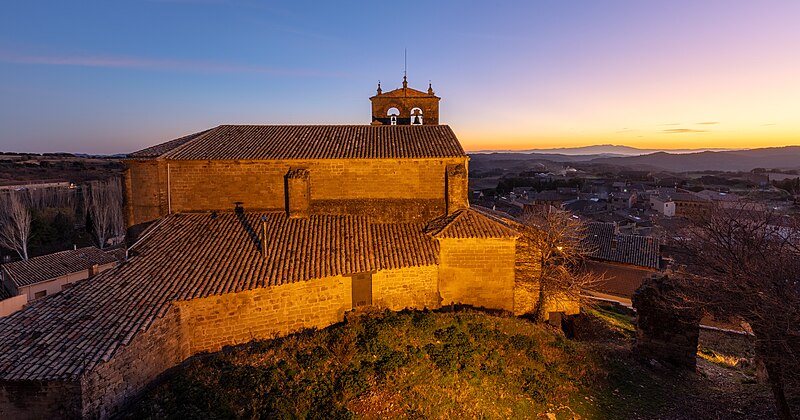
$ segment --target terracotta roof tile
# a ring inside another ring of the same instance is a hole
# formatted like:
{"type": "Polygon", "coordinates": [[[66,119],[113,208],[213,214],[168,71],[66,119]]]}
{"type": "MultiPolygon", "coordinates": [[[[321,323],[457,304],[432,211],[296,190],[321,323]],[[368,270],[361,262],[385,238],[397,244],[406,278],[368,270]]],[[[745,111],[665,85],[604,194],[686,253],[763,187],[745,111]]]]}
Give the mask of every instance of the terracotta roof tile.
{"type": "Polygon", "coordinates": [[[519,237],[520,233],[494,217],[488,214],[472,209],[465,209],[454,212],[452,215],[445,216],[435,219],[429,223],[426,229],[427,233],[437,238],[506,238],[519,237]]]}
{"type": "Polygon", "coordinates": [[[96,277],[93,281],[81,282],[63,292],[35,301],[26,308],[0,320],[0,378],[41,380],[74,377],[113,356],[117,350],[168,310],[171,302],[343,274],[437,263],[437,241],[423,232],[424,226],[415,224],[373,224],[365,217],[313,215],[307,219],[290,219],[282,212],[263,213],[179,214],[166,217],[130,250],[128,262],[96,277]],[[267,227],[267,253],[262,255],[263,222],[267,227]]]}
{"type": "Polygon", "coordinates": [[[128,154],[126,158],[133,159],[149,159],[156,158],[210,131],[211,129],[206,130],[191,134],[153,146],[128,154]]]}
{"type": "Polygon", "coordinates": [[[613,223],[588,223],[586,240],[591,251],[591,256],[599,259],[658,269],[660,256],[660,244],[657,238],[636,235],[629,235],[617,234],[613,223]]]}
{"type": "Polygon", "coordinates": [[[95,265],[103,265],[117,261],[116,256],[94,247],[87,247],[74,250],[69,250],[32,258],[25,261],[20,261],[4,264],[2,267],[12,282],[18,287],[26,286],[88,269],[95,265]]]}
{"type": "Polygon", "coordinates": [[[396,158],[425,158],[466,157],[465,153],[450,127],[445,125],[417,126],[327,125],[222,125],[183,141],[178,145],[173,144],[182,138],[130,154],[129,157],[153,157],[157,151],[160,158],[176,160],[275,160],[298,159],[337,159],[350,158],[363,159],[396,158]]]}
{"type": "Polygon", "coordinates": [[[380,269],[392,269],[404,267],[420,266],[438,264],[438,256],[439,250],[438,241],[425,233],[422,225],[398,223],[394,224],[376,224],[372,225],[373,246],[380,269]]]}

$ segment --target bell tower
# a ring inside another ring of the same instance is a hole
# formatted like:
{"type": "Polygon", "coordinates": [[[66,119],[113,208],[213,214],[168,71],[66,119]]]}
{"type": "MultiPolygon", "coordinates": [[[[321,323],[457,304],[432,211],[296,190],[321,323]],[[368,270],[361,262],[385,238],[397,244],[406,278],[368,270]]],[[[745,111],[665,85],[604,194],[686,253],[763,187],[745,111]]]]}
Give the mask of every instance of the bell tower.
{"type": "Polygon", "coordinates": [[[441,98],[436,96],[430,83],[426,92],[421,91],[408,87],[407,77],[403,75],[402,87],[388,92],[383,92],[379,80],[376,95],[370,98],[372,105],[372,125],[439,125],[439,102],[441,98]]]}

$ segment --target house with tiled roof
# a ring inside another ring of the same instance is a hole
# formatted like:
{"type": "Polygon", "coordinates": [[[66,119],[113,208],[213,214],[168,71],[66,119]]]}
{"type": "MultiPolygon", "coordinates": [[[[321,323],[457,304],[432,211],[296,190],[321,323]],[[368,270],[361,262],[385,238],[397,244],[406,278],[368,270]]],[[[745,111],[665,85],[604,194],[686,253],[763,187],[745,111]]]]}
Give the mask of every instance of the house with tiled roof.
{"type": "Polygon", "coordinates": [[[62,251],[25,260],[3,264],[0,268],[0,281],[3,289],[7,291],[7,297],[0,300],[0,317],[8,315],[20,309],[27,303],[59,292],[71,286],[76,282],[90,278],[115,266],[118,261],[116,256],[92,246],[78,249],[62,251]]]}
{"type": "Polygon", "coordinates": [[[617,231],[617,226],[613,223],[592,222],[587,224],[586,243],[590,259],[585,263],[586,269],[602,277],[601,281],[592,286],[588,294],[593,296],[616,301],[629,305],[633,292],[641,286],[643,280],[661,270],[661,248],[660,241],[656,238],[642,235],[622,234],[617,231]]]}
{"type": "MultiPolygon", "coordinates": [[[[438,124],[438,106],[422,103],[425,124],[386,124],[374,117],[370,125],[330,126],[223,125],[132,153],[126,161],[127,222],[142,231],[121,265],[57,294],[40,299],[0,321],[0,417],[112,417],[162,373],[198,353],[219,351],[225,346],[281,336],[309,328],[322,328],[343,320],[345,312],[367,305],[393,310],[435,308],[458,303],[521,314],[531,312],[534,300],[517,282],[517,229],[498,215],[470,207],[467,198],[468,158],[450,127],[438,124]]],[[[381,98],[380,106],[412,107],[414,98],[431,101],[430,96],[398,93],[381,98]]]]}

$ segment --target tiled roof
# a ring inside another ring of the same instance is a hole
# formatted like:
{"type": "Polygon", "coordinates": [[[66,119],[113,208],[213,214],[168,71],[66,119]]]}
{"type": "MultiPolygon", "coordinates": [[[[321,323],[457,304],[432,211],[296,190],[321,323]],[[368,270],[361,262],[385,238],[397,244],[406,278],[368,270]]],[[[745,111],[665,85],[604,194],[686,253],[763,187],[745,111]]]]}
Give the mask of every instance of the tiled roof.
{"type": "Polygon", "coordinates": [[[12,282],[18,287],[22,287],[81,271],[90,269],[93,265],[103,265],[117,261],[116,257],[95,247],[88,247],[75,250],[69,250],[32,258],[25,261],[20,261],[4,264],[2,267],[7,273],[12,282]]]}
{"type": "Polygon", "coordinates": [[[465,209],[454,212],[453,215],[443,216],[432,221],[427,226],[426,231],[431,235],[437,238],[508,238],[521,236],[519,232],[509,227],[496,218],[473,209],[465,209]]]}
{"type": "Polygon", "coordinates": [[[397,223],[393,224],[372,224],[373,249],[380,269],[392,269],[404,267],[429,265],[438,264],[438,258],[439,246],[437,241],[425,233],[422,225],[397,223]]]}
{"type": "Polygon", "coordinates": [[[587,245],[590,249],[592,257],[599,259],[658,269],[659,268],[660,248],[658,239],[644,236],[616,234],[613,223],[587,223],[587,245]]]}
{"type": "Polygon", "coordinates": [[[452,130],[447,125],[412,126],[330,125],[222,125],[184,141],[178,147],[172,144],[180,139],[130,154],[129,157],[152,156],[157,150],[164,150],[158,157],[175,160],[276,160],[299,159],[339,159],[422,158],[466,157],[465,153],[452,130]]]}
{"type": "Polygon", "coordinates": [[[94,281],[82,282],[62,292],[34,302],[28,307],[0,320],[0,379],[24,379],[37,380],[74,378],[82,372],[110,359],[120,346],[129,343],[136,333],[146,329],[156,319],[166,313],[172,301],[192,299],[329,276],[405,266],[435,264],[438,252],[436,240],[424,233],[421,224],[371,224],[365,217],[312,215],[307,219],[290,219],[282,212],[265,213],[177,214],[166,217],[131,249],[129,261],[96,277],[94,281]],[[262,255],[262,216],[267,224],[267,253],[262,255]]]}
{"type": "Polygon", "coordinates": [[[147,159],[156,158],[210,131],[210,129],[191,134],[166,142],[140,150],[127,155],[128,158],[135,159],[147,159]]]}

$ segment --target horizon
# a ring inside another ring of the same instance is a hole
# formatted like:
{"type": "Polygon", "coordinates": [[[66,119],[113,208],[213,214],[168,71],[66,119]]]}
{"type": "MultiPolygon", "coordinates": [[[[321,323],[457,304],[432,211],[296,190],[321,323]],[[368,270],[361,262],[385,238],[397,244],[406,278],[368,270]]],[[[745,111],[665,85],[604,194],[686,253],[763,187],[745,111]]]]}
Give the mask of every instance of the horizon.
{"type": "MultiPolygon", "coordinates": [[[[611,152],[571,153],[560,153],[557,151],[573,151],[581,149],[606,147],[613,148],[624,148],[630,150],[642,151],[642,154],[630,154],[627,156],[636,156],[664,152],[674,154],[686,154],[708,152],[745,151],[752,150],[796,147],[800,147],[800,144],[794,145],[761,147],[727,148],[676,148],[672,149],[666,148],[639,148],[622,144],[593,144],[567,147],[545,148],[536,148],[509,150],[499,149],[487,149],[479,150],[465,149],[465,153],[472,154],[505,153],[534,154],[532,153],[545,154],[558,154],[579,156],[583,155],[604,154],[615,154],[611,152]]],[[[103,157],[122,155],[126,155],[135,151],[124,153],[100,154],[80,152],[61,151],[31,152],[19,150],[0,150],[0,154],[40,155],[49,154],[62,154],[83,155],[103,157]]]]}
{"type": "Polygon", "coordinates": [[[569,148],[614,143],[648,150],[735,149],[800,145],[800,121],[793,106],[800,94],[800,56],[793,53],[800,40],[800,29],[794,21],[800,13],[800,2],[774,1],[768,6],[741,1],[667,1],[645,3],[627,0],[606,4],[521,3],[482,7],[482,3],[441,2],[410,10],[400,35],[386,21],[397,9],[367,2],[314,5],[270,5],[243,0],[152,0],[116,2],[87,1],[76,5],[48,0],[11,5],[0,21],[0,149],[36,153],[60,152],[109,155],[127,153],[221,124],[369,124],[369,99],[380,79],[385,91],[399,86],[404,72],[403,49],[407,49],[409,86],[423,90],[430,80],[441,101],[441,123],[452,126],[467,151],[569,148]]]}

